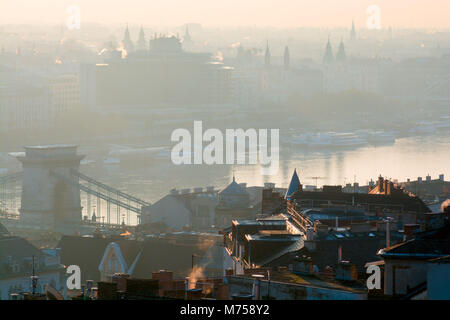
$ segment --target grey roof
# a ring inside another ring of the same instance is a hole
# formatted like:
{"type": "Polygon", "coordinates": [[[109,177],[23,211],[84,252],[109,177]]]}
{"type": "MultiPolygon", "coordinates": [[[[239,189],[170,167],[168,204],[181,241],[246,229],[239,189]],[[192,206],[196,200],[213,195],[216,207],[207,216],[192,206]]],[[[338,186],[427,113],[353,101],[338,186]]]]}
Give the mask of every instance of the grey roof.
{"type": "Polygon", "coordinates": [[[249,193],[235,181],[235,177],[233,175],[233,181],[226,187],[219,192],[219,195],[245,195],[249,193]]]}

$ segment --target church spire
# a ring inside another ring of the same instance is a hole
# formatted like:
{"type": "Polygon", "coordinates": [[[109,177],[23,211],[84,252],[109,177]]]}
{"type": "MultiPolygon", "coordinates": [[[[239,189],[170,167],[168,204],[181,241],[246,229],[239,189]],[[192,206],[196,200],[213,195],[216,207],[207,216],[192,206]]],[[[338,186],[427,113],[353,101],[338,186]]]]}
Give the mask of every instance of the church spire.
{"type": "Polygon", "coordinates": [[[352,20],[352,27],[350,35],[351,40],[355,40],[356,38],[356,31],[355,27],[354,20],[352,20]]]}
{"type": "Polygon", "coordinates": [[[137,45],[137,50],[142,51],[146,50],[147,49],[145,37],[145,34],[142,26],[141,26],[139,34],[139,37],[137,45]]]}
{"type": "Polygon", "coordinates": [[[287,71],[290,67],[290,55],[288,46],[285,47],[284,56],[284,67],[287,71]]]}
{"type": "Polygon", "coordinates": [[[186,24],[186,28],[184,37],[183,41],[186,42],[192,42],[192,40],[189,30],[188,26],[186,24]]]}
{"type": "Polygon", "coordinates": [[[332,48],[330,42],[330,38],[328,35],[328,41],[326,47],[324,56],[323,61],[326,64],[332,63],[334,59],[333,57],[332,48]]]}
{"type": "Polygon", "coordinates": [[[343,40],[341,37],[341,40],[338,51],[336,56],[336,60],[340,62],[344,62],[346,59],[345,47],[344,46],[343,40]]]}
{"type": "Polygon", "coordinates": [[[287,191],[285,195],[286,200],[290,200],[292,195],[296,192],[303,189],[299,179],[295,168],[287,191]]]}
{"type": "Polygon", "coordinates": [[[124,48],[127,52],[128,53],[132,52],[134,50],[134,46],[131,40],[129,29],[127,23],[126,29],[124,35],[123,41],[123,46],[124,48]]]}
{"type": "Polygon", "coordinates": [[[267,40],[267,42],[265,54],[265,65],[266,67],[270,66],[270,62],[271,54],[270,56],[269,44],[267,40]]]}

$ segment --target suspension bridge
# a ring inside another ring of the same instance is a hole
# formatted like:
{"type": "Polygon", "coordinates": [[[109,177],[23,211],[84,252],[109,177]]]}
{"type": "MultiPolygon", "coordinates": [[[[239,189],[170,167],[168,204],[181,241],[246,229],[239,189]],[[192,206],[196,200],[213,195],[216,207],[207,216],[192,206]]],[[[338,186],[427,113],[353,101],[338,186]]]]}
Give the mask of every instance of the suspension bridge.
{"type": "Polygon", "coordinates": [[[77,147],[72,145],[53,145],[45,146],[25,147],[25,155],[16,157],[22,163],[23,171],[0,176],[0,222],[18,227],[31,227],[35,229],[54,229],[62,226],[99,225],[108,226],[112,228],[124,225],[139,224],[143,208],[151,205],[150,203],[99,181],[80,172],[79,167],[82,156],[77,154],[77,147]]]}

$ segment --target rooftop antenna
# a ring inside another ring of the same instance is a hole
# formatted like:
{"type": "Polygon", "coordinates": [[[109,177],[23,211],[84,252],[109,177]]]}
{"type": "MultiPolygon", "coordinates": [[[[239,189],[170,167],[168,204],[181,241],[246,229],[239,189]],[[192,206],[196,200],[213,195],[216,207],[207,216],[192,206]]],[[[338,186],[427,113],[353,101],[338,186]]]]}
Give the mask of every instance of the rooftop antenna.
{"type": "Polygon", "coordinates": [[[32,269],[31,284],[32,294],[34,295],[36,292],[37,288],[37,284],[38,278],[35,274],[35,257],[33,254],[32,259],[32,269]]]}

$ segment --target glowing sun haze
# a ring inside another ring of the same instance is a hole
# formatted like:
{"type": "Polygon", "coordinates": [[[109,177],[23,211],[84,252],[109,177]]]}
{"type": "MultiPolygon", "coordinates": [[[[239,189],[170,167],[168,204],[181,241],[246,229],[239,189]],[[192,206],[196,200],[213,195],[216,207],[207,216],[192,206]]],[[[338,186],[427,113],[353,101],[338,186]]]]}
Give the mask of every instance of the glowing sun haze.
{"type": "Polygon", "coordinates": [[[369,5],[378,5],[381,9],[381,21],[383,27],[432,28],[450,28],[450,0],[333,0],[171,0],[126,0],[17,0],[11,1],[1,0],[0,5],[0,24],[11,24],[34,23],[56,24],[63,23],[67,17],[66,8],[70,5],[78,5],[81,9],[81,22],[116,23],[128,23],[150,25],[180,25],[191,22],[199,23],[206,26],[255,26],[292,27],[348,27],[352,20],[360,27],[366,26],[367,17],[366,10],[369,5]]]}

